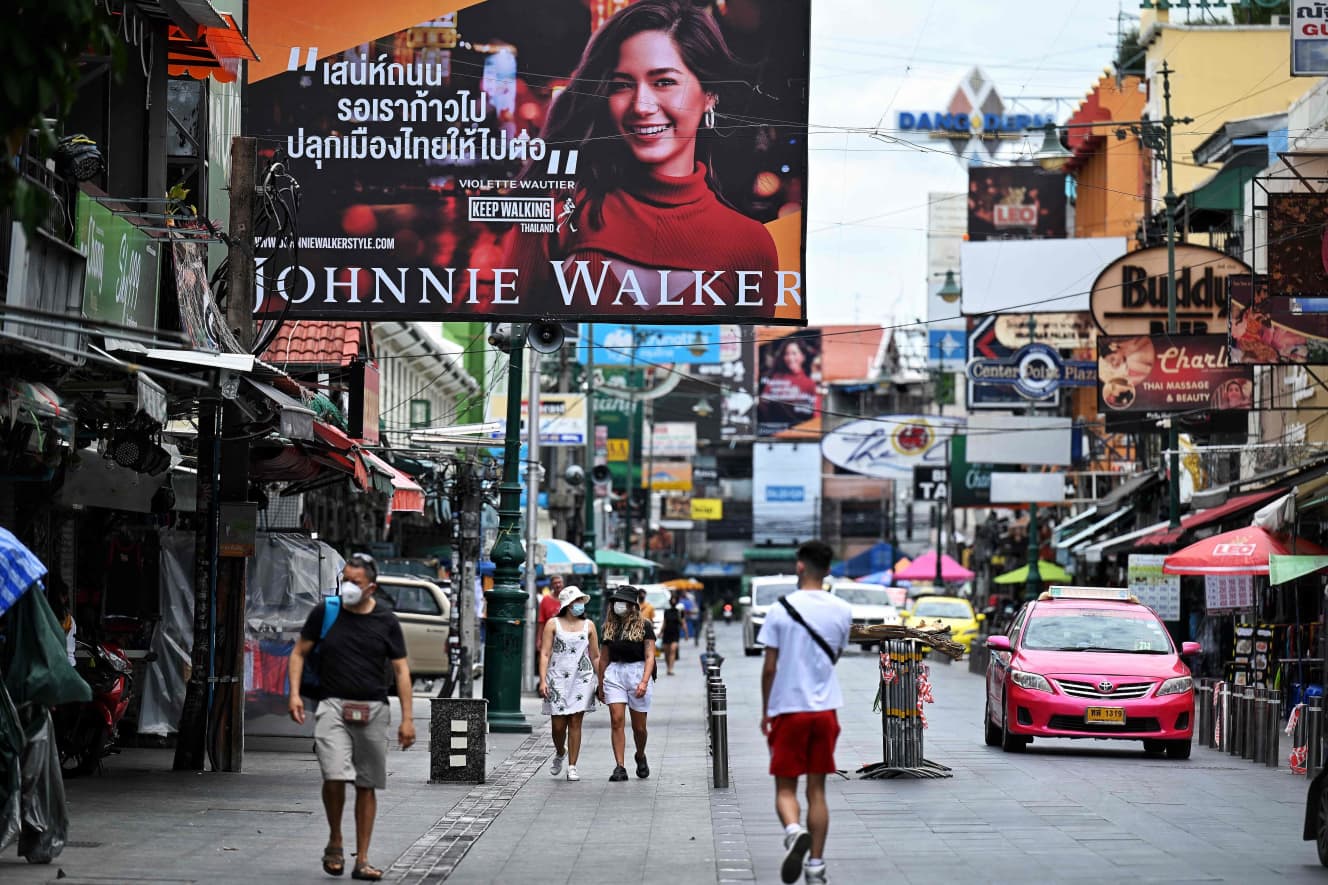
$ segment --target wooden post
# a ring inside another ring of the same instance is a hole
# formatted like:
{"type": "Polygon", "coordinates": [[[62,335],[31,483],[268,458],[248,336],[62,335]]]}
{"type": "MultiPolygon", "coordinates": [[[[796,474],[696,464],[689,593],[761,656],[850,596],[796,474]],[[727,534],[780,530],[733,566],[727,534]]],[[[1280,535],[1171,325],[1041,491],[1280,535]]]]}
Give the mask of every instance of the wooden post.
{"type": "Polygon", "coordinates": [[[226,321],[240,343],[246,349],[252,348],[254,341],[253,315],[255,292],[255,270],[253,221],[257,166],[257,141],[253,137],[236,137],[232,139],[230,155],[231,161],[230,197],[229,292],[226,308],[226,321]]]}

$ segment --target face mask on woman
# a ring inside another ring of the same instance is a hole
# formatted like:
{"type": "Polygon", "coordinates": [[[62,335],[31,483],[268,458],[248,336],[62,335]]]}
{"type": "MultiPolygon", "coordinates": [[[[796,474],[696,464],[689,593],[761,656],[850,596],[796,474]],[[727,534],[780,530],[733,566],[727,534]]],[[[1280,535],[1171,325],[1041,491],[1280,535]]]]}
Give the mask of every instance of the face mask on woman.
{"type": "Polygon", "coordinates": [[[630,607],[628,603],[624,602],[615,602],[613,608],[615,614],[619,616],[623,616],[627,614],[630,607]]]}
{"type": "Polygon", "coordinates": [[[349,581],[343,581],[340,586],[340,595],[344,605],[348,605],[352,606],[358,604],[363,598],[363,590],[357,585],[349,581]]]}
{"type": "Polygon", "coordinates": [[[579,618],[584,617],[585,611],[585,605],[582,603],[573,603],[570,608],[572,616],[579,618]]]}

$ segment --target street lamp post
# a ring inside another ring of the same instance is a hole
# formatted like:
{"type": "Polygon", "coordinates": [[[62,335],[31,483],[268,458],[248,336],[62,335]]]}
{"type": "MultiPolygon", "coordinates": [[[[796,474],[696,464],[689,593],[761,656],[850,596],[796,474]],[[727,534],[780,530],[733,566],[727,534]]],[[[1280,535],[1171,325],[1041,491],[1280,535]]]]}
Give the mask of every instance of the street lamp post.
{"type": "Polygon", "coordinates": [[[483,681],[484,696],[488,701],[488,721],[491,732],[529,733],[532,729],[521,710],[521,695],[524,628],[527,596],[520,590],[520,567],[525,557],[519,529],[521,488],[519,478],[522,375],[526,330],[525,325],[513,324],[509,344],[507,410],[497,539],[489,556],[495,565],[494,588],[490,593],[486,611],[485,667],[483,681]]]}
{"type": "MultiPolygon", "coordinates": [[[[587,357],[585,367],[585,383],[587,420],[584,462],[584,487],[585,491],[584,512],[584,524],[582,534],[582,549],[591,560],[595,562],[596,546],[595,505],[597,500],[596,487],[593,477],[596,449],[596,430],[594,400],[594,368],[595,346],[593,323],[583,326],[587,349],[587,357]]],[[[582,590],[588,596],[587,615],[594,622],[599,622],[602,614],[602,596],[597,575],[592,573],[583,577],[582,590]]]]}
{"type": "MultiPolygon", "coordinates": [[[[1164,111],[1161,121],[1154,120],[1069,124],[1058,128],[1066,130],[1080,128],[1089,129],[1107,126],[1116,128],[1116,138],[1123,140],[1130,131],[1148,148],[1161,157],[1164,164],[1167,188],[1164,199],[1167,228],[1166,242],[1168,255],[1167,294],[1167,335],[1178,333],[1176,283],[1175,279],[1176,211],[1179,199],[1174,190],[1173,171],[1173,130],[1176,124],[1190,124],[1194,118],[1173,116],[1171,106],[1170,74],[1175,72],[1165,61],[1158,72],[1162,75],[1164,111]]],[[[1179,467],[1179,434],[1174,417],[1168,421],[1169,481],[1169,526],[1174,529],[1180,526],[1179,467]]],[[[1072,156],[1060,143],[1055,124],[1047,124],[1043,146],[1034,158],[1042,167],[1054,171],[1061,169],[1072,156]]]]}
{"type": "MultiPolygon", "coordinates": [[[[1041,591],[1040,564],[1040,531],[1038,519],[1038,501],[1030,501],[1029,509],[1026,587],[1025,594],[1028,599],[1036,599],[1041,591]]],[[[1029,345],[1034,344],[1036,337],[1036,314],[1030,313],[1028,319],[1029,345]]],[[[1036,406],[1034,401],[1029,401],[1029,416],[1036,415],[1036,406]]]]}

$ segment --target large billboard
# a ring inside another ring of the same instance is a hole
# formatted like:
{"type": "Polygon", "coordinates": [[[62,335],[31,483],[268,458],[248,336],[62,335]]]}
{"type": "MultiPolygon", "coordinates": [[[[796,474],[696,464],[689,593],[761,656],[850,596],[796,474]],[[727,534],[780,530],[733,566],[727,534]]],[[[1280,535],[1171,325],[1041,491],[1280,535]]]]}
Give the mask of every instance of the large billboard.
{"type": "Polygon", "coordinates": [[[1319,300],[1283,295],[1271,295],[1267,275],[1244,275],[1232,277],[1229,284],[1230,358],[1232,363],[1252,365],[1328,364],[1328,311],[1305,310],[1319,300]]]}
{"type": "Polygon", "coordinates": [[[821,406],[820,392],[822,340],[820,329],[806,329],[786,335],[763,336],[758,347],[760,390],[757,405],[757,435],[772,436],[818,417],[821,406]]]}
{"type": "Polygon", "coordinates": [[[262,60],[251,64],[244,94],[244,133],[258,138],[265,160],[280,154],[301,186],[302,206],[289,232],[259,231],[256,313],[293,319],[617,319],[639,323],[740,321],[798,325],[807,317],[802,283],[810,10],[808,0],[747,4],[664,0],[403,0],[379,4],[332,0],[249,0],[247,31],[262,60]]]}
{"type": "Polygon", "coordinates": [[[1065,176],[1059,173],[1052,173],[1033,166],[972,166],[969,171],[969,185],[967,203],[967,240],[972,241],[995,239],[1035,239],[1062,238],[1066,236],[1067,206],[1065,176]]]}
{"type": "MultiPolygon", "coordinates": [[[[754,328],[737,326],[736,343],[736,354],[729,356],[725,345],[725,357],[722,363],[694,365],[691,369],[691,374],[703,380],[707,389],[714,392],[714,398],[707,397],[703,400],[706,408],[719,404],[719,438],[727,440],[754,436],[756,425],[756,345],[754,328]]],[[[690,409],[696,412],[699,402],[690,409]]]]}
{"type": "MultiPolygon", "coordinates": [[[[1093,282],[1090,296],[1091,310],[1098,327],[1107,335],[1126,336],[1166,333],[1168,320],[1168,269],[1171,258],[1166,247],[1158,246],[1127,253],[1106,266],[1093,282]]],[[[1174,247],[1177,331],[1189,335],[1217,334],[1226,330],[1228,323],[1228,280],[1233,276],[1251,273],[1249,265],[1226,253],[1205,247],[1182,243],[1174,247]]]]}
{"type": "Polygon", "coordinates": [[[758,443],[753,448],[753,526],[752,541],[756,544],[794,544],[817,537],[820,533],[821,467],[821,450],[818,443],[758,443]]]}
{"type": "Polygon", "coordinates": [[[1248,410],[1253,406],[1253,369],[1249,366],[1230,364],[1226,337],[1220,335],[1192,336],[1168,336],[1102,337],[1098,339],[1099,409],[1106,414],[1137,412],[1155,413],[1248,410]]]}
{"type": "MultiPolygon", "coordinates": [[[[641,368],[658,364],[685,364],[689,365],[716,364],[740,358],[743,333],[740,326],[732,325],[681,325],[661,326],[594,323],[588,325],[595,350],[593,356],[595,364],[603,366],[624,366],[641,368]]],[[[584,335],[578,339],[578,361],[588,363],[590,343],[584,335]]]]}

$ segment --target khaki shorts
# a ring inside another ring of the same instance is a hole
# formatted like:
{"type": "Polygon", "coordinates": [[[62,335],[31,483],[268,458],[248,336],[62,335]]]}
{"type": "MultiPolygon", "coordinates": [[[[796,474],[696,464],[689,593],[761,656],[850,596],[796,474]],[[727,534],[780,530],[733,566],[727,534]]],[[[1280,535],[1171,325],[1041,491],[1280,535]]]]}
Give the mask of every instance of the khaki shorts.
{"type": "Polygon", "coordinates": [[[342,717],[342,699],[331,698],[320,701],[315,714],[315,730],[316,752],[324,781],[353,781],[359,788],[385,789],[387,782],[387,750],[390,709],[386,702],[377,701],[367,702],[371,713],[369,721],[363,724],[346,723],[342,717]]]}

